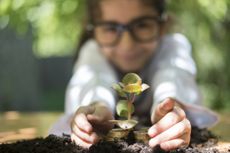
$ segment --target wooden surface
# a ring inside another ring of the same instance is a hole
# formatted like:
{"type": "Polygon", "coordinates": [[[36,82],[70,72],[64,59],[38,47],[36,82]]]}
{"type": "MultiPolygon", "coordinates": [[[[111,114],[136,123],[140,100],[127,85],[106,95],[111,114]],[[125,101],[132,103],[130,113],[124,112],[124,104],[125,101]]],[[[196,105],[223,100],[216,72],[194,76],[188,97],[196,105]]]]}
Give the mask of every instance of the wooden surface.
{"type": "MultiPolygon", "coordinates": [[[[30,113],[8,112],[4,113],[0,113],[0,143],[5,142],[11,142],[16,140],[27,139],[31,139],[37,137],[44,137],[48,135],[48,130],[52,124],[56,121],[61,114],[62,113],[56,112],[50,112],[30,113]]],[[[224,112],[220,113],[220,122],[215,127],[211,129],[212,132],[220,137],[220,141],[217,146],[212,146],[223,152],[230,152],[230,139],[230,122],[229,115],[230,117],[230,112],[224,112]]]]}

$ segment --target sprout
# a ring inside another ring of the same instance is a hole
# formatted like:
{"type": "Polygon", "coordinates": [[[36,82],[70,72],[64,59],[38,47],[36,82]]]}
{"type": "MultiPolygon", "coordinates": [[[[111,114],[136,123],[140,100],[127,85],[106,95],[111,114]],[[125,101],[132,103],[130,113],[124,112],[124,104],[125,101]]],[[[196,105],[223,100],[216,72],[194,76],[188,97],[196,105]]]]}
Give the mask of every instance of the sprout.
{"type": "Polygon", "coordinates": [[[112,120],[112,122],[116,124],[122,128],[126,127],[127,130],[127,128],[131,128],[134,126],[130,126],[131,123],[136,125],[137,123],[137,121],[131,120],[131,116],[134,112],[134,106],[133,104],[135,100],[135,96],[140,94],[141,93],[145,90],[149,88],[150,87],[146,84],[142,84],[142,80],[141,79],[137,74],[133,73],[128,73],[123,77],[122,82],[120,82],[117,84],[113,84],[113,89],[115,89],[120,97],[125,98],[125,99],[119,101],[116,107],[116,111],[118,115],[118,116],[123,117],[128,119],[125,121],[120,121],[112,120]],[[124,125],[127,123],[127,126],[124,125]]]}

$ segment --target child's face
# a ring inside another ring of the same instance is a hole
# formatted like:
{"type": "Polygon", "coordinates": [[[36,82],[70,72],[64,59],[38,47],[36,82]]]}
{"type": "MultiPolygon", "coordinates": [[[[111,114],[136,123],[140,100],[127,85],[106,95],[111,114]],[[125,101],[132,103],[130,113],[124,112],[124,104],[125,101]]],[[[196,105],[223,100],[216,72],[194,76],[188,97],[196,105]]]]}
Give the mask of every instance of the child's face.
{"type": "MultiPolygon", "coordinates": [[[[104,46],[102,45],[101,49],[102,53],[106,56],[106,58],[119,68],[122,72],[138,71],[144,67],[144,66],[149,60],[153,54],[156,47],[158,43],[157,39],[153,39],[143,42],[138,41],[134,39],[130,32],[126,30],[120,35],[119,39],[114,46],[104,46]]],[[[121,24],[125,25],[131,22],[136,19],[146,16],[157,17],[157,13],[152,7],[148,7],[141,4],[141,0],[102,0],[100,4],[101,14],[101,22],[112,22],[121,24]]],[[[139,34],[144,36],[141,37],[147,37],[149,33],[154,32],[150,30],[149,32],[136,32],[139,34]]],[[[140,24],[135,26],[138,28],[143,28],[144,24],[140,24]]],[[[159,35],[159,29],[160,29],[157,23],[154,31],[157,27],[157,32],[159,35]]],[[[147,25],[150,22],[152,21],[147,21],[147,25]]],[[[99,39],[100,35],[95,38],[99,39]]],[[[109,39],[110,34],[107,35],[109,39]]]]}

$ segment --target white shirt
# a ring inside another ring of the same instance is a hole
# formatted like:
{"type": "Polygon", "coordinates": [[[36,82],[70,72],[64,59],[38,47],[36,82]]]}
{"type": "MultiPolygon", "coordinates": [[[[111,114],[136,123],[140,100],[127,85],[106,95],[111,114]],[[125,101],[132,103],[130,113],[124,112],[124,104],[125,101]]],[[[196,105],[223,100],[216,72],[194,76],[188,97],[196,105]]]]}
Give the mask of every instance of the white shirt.
{"type": "MultiPolygon", "coordinates": [[[[191,46],[186,37],[181,34],[171,34],[173,35],[168,35],[163,38],[155,54],[146,68],[141,72],[141,77],[145,77],[151,88],[144,98],[141,99],[141,102],[137,102],[138,113],[146,115],[146,111],[150,114],[154,109],[157,104],[166,98],[171,97],[180,102],[185,108],[186,114],[192,125],[200,128],[204,128],[212,126],[218,121],[217,115],[208,109],[202,106],[201,96],[196,83],[196,66],[191,54],[191,46]]],[[[113,68],[107,61],[100,51],[99,47],[95,40],[89,40],[84,45],[80,51],[79,58],[74,67],[73,74],[66,91],[65,108],[65,114],[54,125],[49,132],[58,135],[62,135],[62,133],[70,134],[70,120],[72,116],[80,106],[89,105],[91,102],[98,101],[104,102],[114,113],[116,102],[115,93],[111,87],[112,84],[119,81],[117,77],[116,72],[113,68]]]]}

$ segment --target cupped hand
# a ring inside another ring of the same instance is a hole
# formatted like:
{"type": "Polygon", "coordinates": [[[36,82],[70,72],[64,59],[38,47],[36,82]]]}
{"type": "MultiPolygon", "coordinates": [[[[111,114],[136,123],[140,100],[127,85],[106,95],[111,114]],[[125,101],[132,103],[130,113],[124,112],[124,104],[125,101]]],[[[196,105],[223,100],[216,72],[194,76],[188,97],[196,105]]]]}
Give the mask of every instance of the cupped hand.
{"type": "Polygon", "coordinates": [[[104,105],[102,104],[96,103],[88,106],[83,106],[78,109],[75,114],[72,120],[71,125],[72,134],[71,132],[71,138],[76,144],[81,146],[85,148],[89,148],[92,144],[94,144],[100,140],[100,135],[101,133],[105,133],[113,127],[113,125],[107,121],[113,119],[113,115],[111,111],[104,105]]]}
{"type": "Polygon", "coordinates": [[[190,141],[191,130],[191,126],[190,122],[186,117],[186,115],[180,104],[175,100],[171,98],[169,98],[158,104],[154,112],[153,112],[151,120],[152,120],[153,126],[149,128],[148,133],[150,137],[149,144],[152,147],[154,147],[159,144],[162,149],[167,151],[172,150],[174,149],[188,146],[188,145],[190,141]]]}

